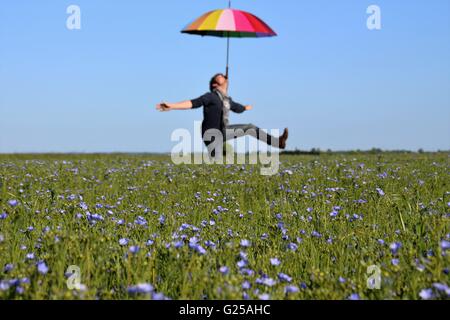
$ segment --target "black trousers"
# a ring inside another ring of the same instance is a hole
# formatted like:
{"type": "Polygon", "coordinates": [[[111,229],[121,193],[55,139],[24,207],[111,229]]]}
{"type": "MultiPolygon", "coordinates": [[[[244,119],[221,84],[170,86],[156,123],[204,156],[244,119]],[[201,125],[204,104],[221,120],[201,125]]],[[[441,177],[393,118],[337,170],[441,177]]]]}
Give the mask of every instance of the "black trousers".
{"type": "MultiPolygon", "coordinates": [[[[235,125],[230,125],[224,128],[222,132],[222,145],[227,141],[239,138],[245,136],[251,136],[259,140],[264,142],[268,145],[279,148],[279,138],[273,136],[267,133],[263,130],[253,124],[239,124],[235,125]]],[[[209,154],[213,157],[215,157],[215,151],[213,141],[214,143],[214,137],[211,142],[204,139],[205,145],[207,146],[209,154]]]]}

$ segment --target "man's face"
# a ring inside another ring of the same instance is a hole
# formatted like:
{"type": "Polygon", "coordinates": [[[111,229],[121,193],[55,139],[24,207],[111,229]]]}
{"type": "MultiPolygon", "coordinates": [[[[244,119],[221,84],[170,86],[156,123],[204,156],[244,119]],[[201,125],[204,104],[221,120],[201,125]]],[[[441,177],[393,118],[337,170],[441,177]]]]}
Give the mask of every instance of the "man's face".
{"type": "Polygon", "coordinates": [[[224,75],[218,75],[215,80],[218,86],[222,86],[224,84],[228,82],[226,81],[228,81],[224,75]]]}

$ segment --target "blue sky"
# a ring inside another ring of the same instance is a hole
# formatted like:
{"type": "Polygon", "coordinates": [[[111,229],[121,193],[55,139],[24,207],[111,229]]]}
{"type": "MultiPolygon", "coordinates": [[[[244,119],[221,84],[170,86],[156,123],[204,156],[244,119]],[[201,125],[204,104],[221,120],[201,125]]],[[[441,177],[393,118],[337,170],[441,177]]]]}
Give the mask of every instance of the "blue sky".
{"type": "MultiPolygon", "coordinates": [[[[226,7],[227,0],[173,0],[169,1],[127,0],[57,0],[2,0],[0,4],[0,152],[169,152],[175,144],[169,138],[175,128],[188,128],[194,135],[194,121],[203,119],[201,110],[158,114],[153,107],[159,101],[174,102],[197,97],[206,92],[209,79],[213,73],[224,71],[226,42],[222,39],[184,35],[179,32],[186,24],[208,10],[226,7]],[[81,9],[81,30],[67,30],[66,25],[66,7],[76,3],[81,9]]],[[[254,105],[254,110],[243,115],[232,115],[232,123],[254,123],[265,129],[290,127],[289,148],[309,149],[315,147],[337,150],[381,148],[386,149],[450,149],[450,2],[446,0],[300,0],[269,1],[265,0],[233,0],[233,7],[252,12],[267,22],[280,36],[268,39],[234,39],[231,44],[231,96],[238,102],[254,105]],[[379,5],[382,15],[382,30],[368,31],[366,8],[372,4],[379,5]]]]}

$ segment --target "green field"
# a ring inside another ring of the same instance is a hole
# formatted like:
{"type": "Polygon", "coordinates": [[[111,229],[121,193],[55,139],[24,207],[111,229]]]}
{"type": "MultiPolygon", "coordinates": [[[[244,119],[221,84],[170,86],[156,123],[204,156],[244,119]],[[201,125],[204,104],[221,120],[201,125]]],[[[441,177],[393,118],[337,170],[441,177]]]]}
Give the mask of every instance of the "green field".
{"type": "Polygon", "coordinates": [[[450,166],[448,153],[425,154],[328,154],[317,156],[282,156],[279,174],[269,177],[260,175],[259,166],[173,165],[169,157],[142,155],[2,155],[0,159],[0,299],[134,299],[138,298],[205,299],[449,299],[450,237],[450,166]],[[369,265],[381,269],[380,289],[371,289],[367,286],[369,265]],[[74,278],[67,270],[71,264],[80,267],[81,290],[67,288],[74,278]]]}

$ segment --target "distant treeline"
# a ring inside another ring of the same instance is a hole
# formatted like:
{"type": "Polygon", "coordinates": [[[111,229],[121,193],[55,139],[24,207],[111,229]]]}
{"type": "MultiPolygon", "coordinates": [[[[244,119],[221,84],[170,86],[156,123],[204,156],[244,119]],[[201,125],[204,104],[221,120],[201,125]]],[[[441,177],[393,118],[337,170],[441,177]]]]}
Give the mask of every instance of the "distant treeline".
{"type": "MultiPolygon", "coordinates": [[[[281,152],[282,155],[313,155],[330,154],[334,153],[345,154],[378,154],[382,153],[399,154],[407,154],[420,153],[418,154],[431,153],[420,149],[416,151],[406,150],[383,150],[379,148],[373,148],[369,150],[362,150],[358,149],[356,150],[338,151],[334,151],[330,149],[325,151],[318,148],[313,148],[309,151],[296,149],[294,150],[289,150],[281,152]]],[[[433,153],[450,153],[450,150],[439,150],[436,152],[430,152],[433,153]]]]}

